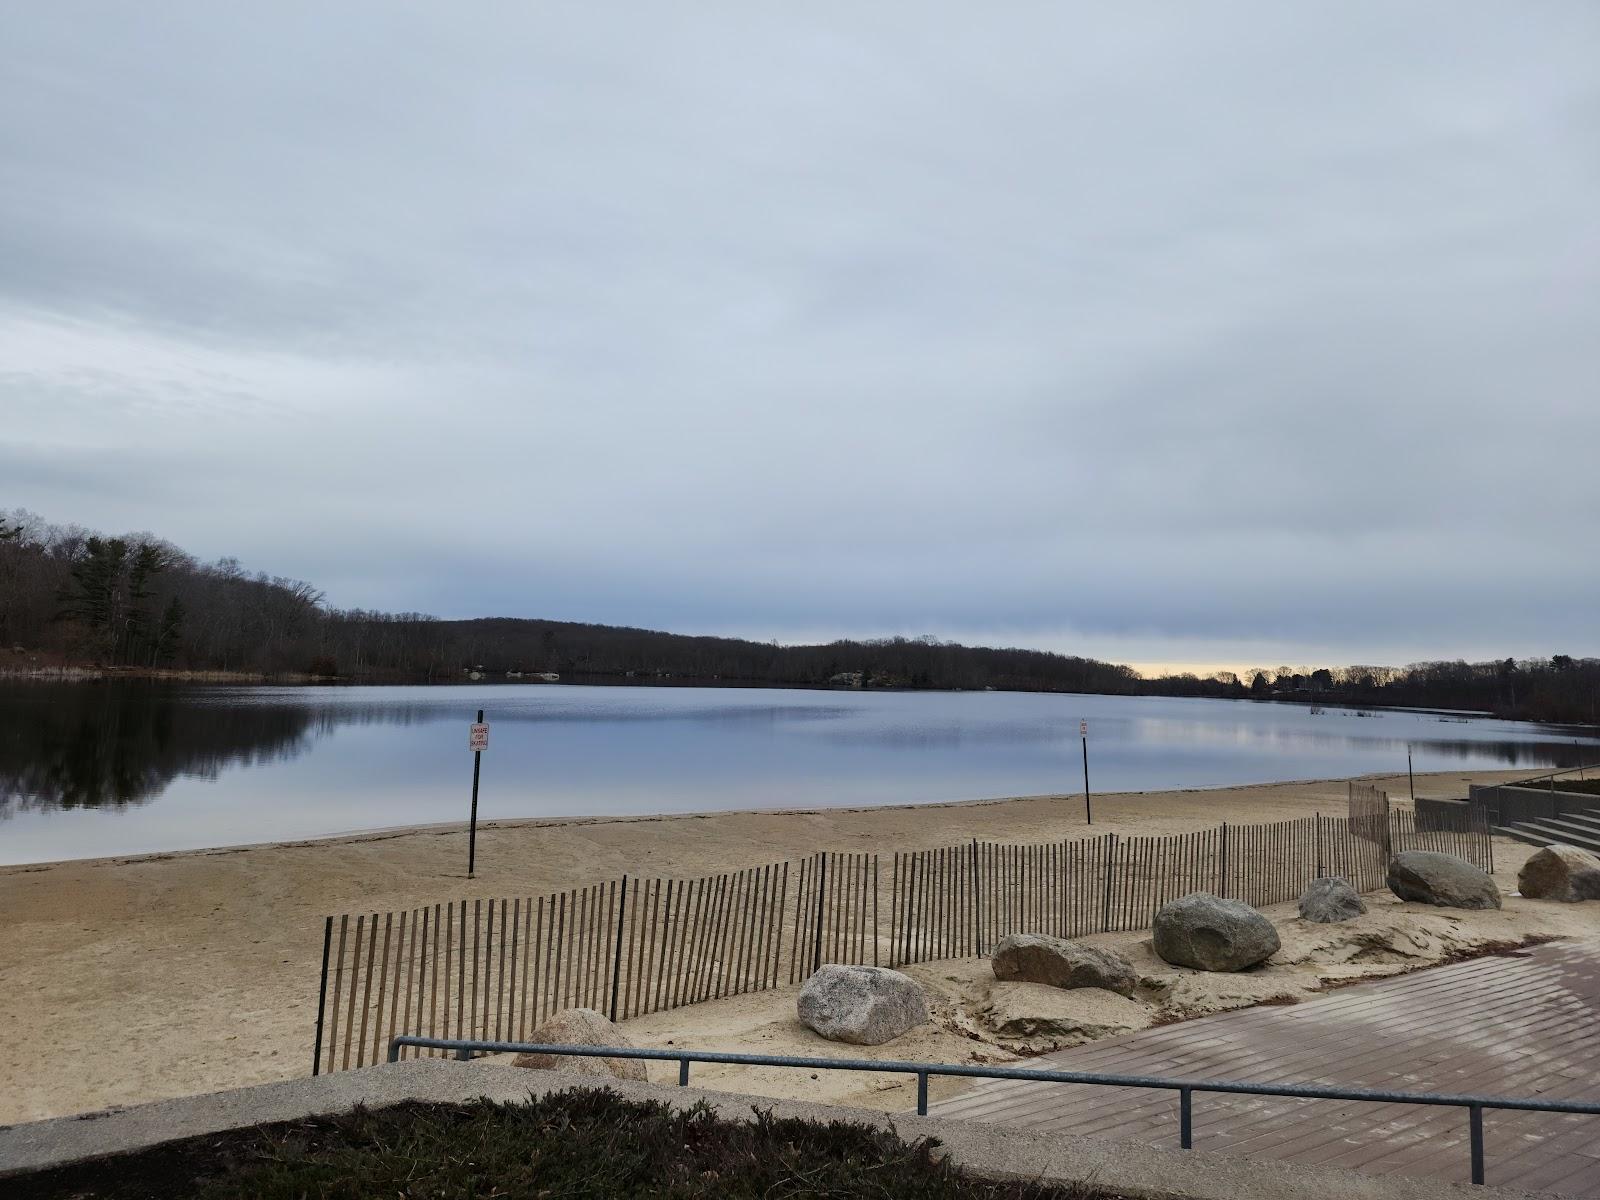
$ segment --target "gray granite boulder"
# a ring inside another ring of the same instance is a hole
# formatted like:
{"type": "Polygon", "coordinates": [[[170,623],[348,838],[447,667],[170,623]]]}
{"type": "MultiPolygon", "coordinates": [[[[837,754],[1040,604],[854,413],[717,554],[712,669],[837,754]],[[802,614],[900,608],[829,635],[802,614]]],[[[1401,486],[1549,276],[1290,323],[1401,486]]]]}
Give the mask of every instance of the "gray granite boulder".
{"type": "Polygon", "coordinates": [[[1270,920],[1246,903],[1198,891],[1172,901],[1159,910],[1153,924],[1153,946],[1158,956],[1168,963],[1214,972],[1236,972],[1265,961],[1281,947],[1278,933],[1270,920]]]}
{"type": "Polygon", "coordinates": [[[1523,897],[1569,902],[1600,899],[1600,857],[1582,849],[1562,844],[1554,844],[1540,849],[1529,858],[1518,874],[1518,890],[1523,897]]]}
{"type": "Polygon", "coordinates": [[[806,980],[797,999],[798,1020],[827,1040],[862,1045],[878,1045],[889,1041],[930,1019],[922,989],[910,977],[891,969],[865,966],[825,965],[806,980]]]}
{"type": "Polygon", "coordinates": [[[1298,903],[1299,915],[1304,920],[1314,923],[1337,923],[1353,919],[1365,913],[1367,908],[1360,896],[1345,879],[1335,876],[1324,876],[1314,880],[1303,890],[1298,903]]]}
{"type": "Polygon", "coordinates": [[[1092,946],[1041,934],[1013,934],[1003,939],[992,953],[991,964],[996,980],[1038,983],[1064,989],[1099,988],[1127,997],[1133,994],[1139,978],[1133,967],[1123,956],[1092,946]]]}
{"type": "MultiPolygon", "coordinates": [[[[619,1027],[599,1012],[584,1007],[559,1011],[533,1031],[528,1041],[550,1045],[572,1045],[632,1048],[634,1044],[624,1036],[619,1027]]],[[[518,1056],[512,1064],[518,1067],[553,1070],[582,1075],[607,1076],[625,1080],[648,1081],[644,1060],[526,1053],[518,1056]]]]}
{"type": "Polygon", "coordinates": [[[1421,902],[1437,906],[1470,909],[1500,909],[1501,897],[1493,880],[1487,873],[1458,856],[1432,851],[1406,851],[1392,857],[1387,872],[1387,883],[1391,891],[1402,900],[1421,902]]]}

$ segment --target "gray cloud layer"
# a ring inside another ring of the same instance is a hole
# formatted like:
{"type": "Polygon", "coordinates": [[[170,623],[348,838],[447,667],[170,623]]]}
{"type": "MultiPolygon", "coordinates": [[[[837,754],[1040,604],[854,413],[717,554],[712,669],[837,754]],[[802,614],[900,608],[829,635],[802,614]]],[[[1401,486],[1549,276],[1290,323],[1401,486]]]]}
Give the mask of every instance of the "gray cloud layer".
{"type": "Polygon", "coordinates": [[[1600,431],[1600,13],[1589,3],[877,6],[356,5],[220,6],[196,2],[147,8],[69,3],[9,7],[0,22],[0,502],[109,528],[152,528],[195,550],[318,580],[338,604],[553,616],[776,636],[933,630],[1144,659],[1403,659],[1443,653],[1593,652],[1600,431]]]}

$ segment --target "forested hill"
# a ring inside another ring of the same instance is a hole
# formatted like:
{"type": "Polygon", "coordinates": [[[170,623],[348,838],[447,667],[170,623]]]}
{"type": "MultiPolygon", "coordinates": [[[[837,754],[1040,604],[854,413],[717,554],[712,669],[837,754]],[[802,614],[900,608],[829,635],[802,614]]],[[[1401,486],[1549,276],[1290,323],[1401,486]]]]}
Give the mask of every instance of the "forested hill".
{"type": "Polygon", "coordinates": [[[971,647],[925,638],[834,642],[799,646],[569,622],[504,618],[441,621],[422,614],[331,609],[315,586],[301,581],[245,572],[233,558],[203,564],[173,545],[146,534],[109,538],[19,512],[0,517],[0,667],[91,665],[321,676],[346,680],[439,682],[556,673],[566,680],[1023,690],[1188,696],[1470,709],[1535,720],[1600,724],[1600,659],[1565,656],[1475,663],[1444,661],[1393,667],[1282,667],[1200,678],[1188,674],[1145,680],[1128,666],[1034,650],[971,647]]]}
{"type": "Polygon", "coordinates": [[[55,526],[23,511],[0,518],[0,643],[15,666],[40,663],[318,675],[367,680],[459,681],[474,671],[491,678],[554,672],[565,678],[879,687],[978,688],[1134,693],[1140,680],[1132,668],[1033,650],[965,647],[925,638],[788,646],[723,637],[691,636],[605,625],[505,618],[438,620],[422,614],[330,609],[313,584],[244,571],[233,558],[206,564],[150,534],[107,538],[80,528],[55,526]]]}
{"type": "Polygon", "coordinates": [[[820,645],[782,645],[721,637],[682,635],[631,628],[533,620],[491,619],[434,622],[432,631],[461,661],[495,674],[510,670],[555,671],[565,675],[628,678],[671,678],[776,684],[841,684],[846,686],[1071,691],[1132,694],[1139,690],[1139,675],[1130,668],[1091,659],[1031,650],[970,647],[931,639],[842,640],[820,645]]]}

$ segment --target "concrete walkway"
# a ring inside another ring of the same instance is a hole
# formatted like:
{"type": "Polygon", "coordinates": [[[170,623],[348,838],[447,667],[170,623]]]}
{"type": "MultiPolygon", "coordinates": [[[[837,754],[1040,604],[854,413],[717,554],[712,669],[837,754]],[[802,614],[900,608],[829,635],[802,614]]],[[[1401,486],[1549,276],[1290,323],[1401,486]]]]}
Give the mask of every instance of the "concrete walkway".
{"type": "MultiPolygon", "coordinates": [[[[1600,1101],[1600,941],[1556,943],[1344,988],[1296,1006],[1262,1006],[1109,1039],[1035,1059],[1040,1068],[1128,1074],[1600,1101]]],[[[1465,1181],[1470,1177],[1467,1117],[1463,1109],[1198,1094],[1194,1098],[1194,1145],[1202,1150],[1368,1173],[1465,1181]]],[[[1177,1099],[1171,1092],[996,1081],[980,1084],[932,1108],[930,1114],[1000,1124],[1009,1128],[1171,1146],[1178,1144],[1177,1099]]],[[[1485,1111],[1487,1183],[1600,1200],[1600,1117],[1485,1111]]]]}

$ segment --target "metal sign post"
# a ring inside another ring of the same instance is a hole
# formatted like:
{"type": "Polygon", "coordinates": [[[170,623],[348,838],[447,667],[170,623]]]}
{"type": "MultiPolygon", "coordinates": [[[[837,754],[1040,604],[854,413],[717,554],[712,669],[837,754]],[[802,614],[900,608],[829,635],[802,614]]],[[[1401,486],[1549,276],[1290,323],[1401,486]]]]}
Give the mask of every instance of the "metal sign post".
{"type": "Polygon", "coordinates": [[[468,879],[474,878],[475,867],[476,827],[477,823],[479,784],[481,764],[481,752],[488,747],[489,726],[484,721],[484,712],[480,708],[477,712],[477,720],[469,729],[469,748],[474,755],[469,833],[469,860],[468,879]]]}
{"type": "Polygon", "coordinates": [[[1408,781],[1410,798],[1414,803],[1415,797],[1414,777],[1412,763],[1412,746],[1408,743],[1407,751],[1408,765],[1408,781]]]}
{"type": "Polygon", "coordinates": [[[1090,798],[1087,750],[1087,724],[1086,719],[1080,719],[1080,735],[1082,742],[1086,824],[1092,825],[1092,810],[1090,798]]]}

